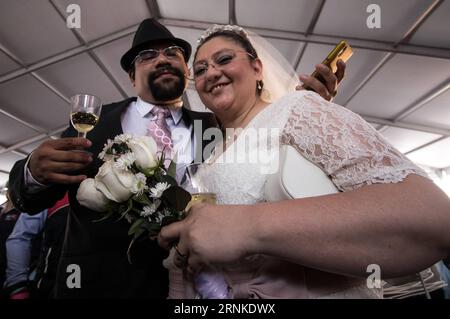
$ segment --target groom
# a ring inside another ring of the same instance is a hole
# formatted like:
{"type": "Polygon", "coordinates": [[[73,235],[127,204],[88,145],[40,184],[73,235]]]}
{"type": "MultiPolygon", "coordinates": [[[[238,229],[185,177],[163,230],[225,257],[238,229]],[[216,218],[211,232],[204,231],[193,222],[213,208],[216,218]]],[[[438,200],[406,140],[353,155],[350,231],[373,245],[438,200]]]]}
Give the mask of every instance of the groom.
{"type": "MultiPolygon", "coordinates": [[[[209,141],[202,141],[203,131],[218,124],[211,113],[194,112],[183,107],[181,97],[187,85],[186,80],[188,73],[187,63],[191,53],[191,45],[184,40],[176,37],[156,20],[147,18],[140,25],[136,33],[131,48],[121,57],[121,66],[129,75],[137,96],[123,101],[104,106],[97,126],[87,135],[87,139],[78,138],[75,130],[71,126],[62,134],[62,138],[43,142],[26,159],[16,162],[10,174],[10,187],[11,199],[19,210],[31,213],[37,213],[52,205],[68,191],[70,200],[70,211],[67,222],[65,239],[56,279],[55,298],[166,298],[168,290],[168,273],[161,263],[167,254],[153,241],[148,240],[132,247],[132,265],[127,260],[127,250],[130,238],[127,234],[129,224],[123,220],[117,221],[113,218],[100,222],[93,222],[101,216],[77,203],[76,196],[79,183],[87,177],[94,177],[102,163],[97,157],[107,140],[124,133],[155,136],[151,128],[155,125],[169,137],[174,148],[186,163],[190,163],[209,141]],[[193,132],[194,120],[202,124],[201,132],[193,132]],[[88,152],[80,152],[81,147],[88,152]]],[[[326,81],[325,85],[312,78],[305,79],[304,83],[318,92],[325,98],[330,98],[337,85],[337,78],[327,69],[322,66],[318,70],[326,81]]],[[[342,78],[345,65],[341,64],[339,70],[342,78]]]]}

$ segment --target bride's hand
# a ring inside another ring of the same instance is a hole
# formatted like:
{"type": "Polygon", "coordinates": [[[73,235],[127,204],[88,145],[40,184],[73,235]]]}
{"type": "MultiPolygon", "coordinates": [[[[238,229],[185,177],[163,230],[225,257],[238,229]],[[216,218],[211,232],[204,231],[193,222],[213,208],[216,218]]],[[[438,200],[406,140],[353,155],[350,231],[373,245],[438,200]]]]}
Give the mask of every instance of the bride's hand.
{"type": "Polygon", "coordinates": [[[179,258],[174,259],[177,265],[187,267],[188,272],[192,273],[196,273],[205,265],[226,263],[236,261],[250,253],[249,249],[252,239],[252,221],[251,214],[246,213],[247,206],[215,205],[201,203],[193,205],[190,210],[187,217],[183,220],[164,227],[161,231],[158,237],[158,241],[161,247],[168,249],[176,242],[179,258]]]}

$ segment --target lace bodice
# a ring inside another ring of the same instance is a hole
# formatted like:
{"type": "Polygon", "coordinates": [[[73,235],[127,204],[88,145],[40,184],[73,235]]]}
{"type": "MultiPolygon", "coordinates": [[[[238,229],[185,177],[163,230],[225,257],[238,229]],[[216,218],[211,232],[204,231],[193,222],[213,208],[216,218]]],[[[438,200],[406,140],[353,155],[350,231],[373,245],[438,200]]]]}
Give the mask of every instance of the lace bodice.
{"type": "Polygon", "coordinates": [[[222,154],[206,161],[201,173],[207,178],[202,178],[208,190],[215,192],[220,204],[252,204],[265,201],[264,186],[267,177],[268,165],[272,165],[268,172],[272,174],[277,167],[277,149],[284,144],[292,146],[304,157],[318,166],[328,175],[339,190],[347,191],[375,183],[393,183],[401,181],[411,172],[427,177],[425,173],[391,145],[368,123],[350,110],[322,99],[318,94],[308,91],[300,91],[288,95],[268,106],[254,118],[231,146],[222,154]],[[249,143],[248,132],[267,127],[271,133],[267,139],[258,132],[258,142],[249,143]],[[259,154],[262,145],[270,145],[270,155],[259,157],[257,161],[251,160],[249,154],[259,154]]]}

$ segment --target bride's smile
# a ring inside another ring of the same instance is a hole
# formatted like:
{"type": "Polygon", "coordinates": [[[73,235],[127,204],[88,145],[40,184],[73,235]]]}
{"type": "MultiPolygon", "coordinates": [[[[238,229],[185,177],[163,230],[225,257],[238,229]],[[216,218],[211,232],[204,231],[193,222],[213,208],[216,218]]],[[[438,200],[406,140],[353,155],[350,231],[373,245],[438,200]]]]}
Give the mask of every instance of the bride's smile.
{"type": "Polygon", "coordinates": [[[262,67],[261,62],[250,53],[244,50],[241,46],[231,39],[219,37],[206,42],[198,51],[193,66],[194,71],[195,85],[200,97],[205,105],[209,105],[210,109],[216,114],[225,127],[243,127],[264,105],[256,92],[257,82],[262,79],[262,67]],[[230,122],[231,118],[241,120],[230,122]]]}

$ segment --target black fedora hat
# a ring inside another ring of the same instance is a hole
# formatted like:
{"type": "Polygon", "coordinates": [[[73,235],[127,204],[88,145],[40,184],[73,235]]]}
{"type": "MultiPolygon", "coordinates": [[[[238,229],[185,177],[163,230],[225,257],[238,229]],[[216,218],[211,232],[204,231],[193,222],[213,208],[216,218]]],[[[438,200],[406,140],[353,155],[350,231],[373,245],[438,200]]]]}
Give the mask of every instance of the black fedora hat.
{"type": "Polygon", "coordinates": [[[184,49],[184,57],[186,62],[188,61],[191,53],[191,45],[186,41],[176,37],[165,27],[156,20],[151,18],[142,21],[137,30],[134,37],[131,49],[126,52],[122,57],[120,62],[123,69],[127,72],[131,69],[133,61],[139,52],[147,48],[148,44],[156,44],[162,42],[169,42],[179,46],[184,49]]]}

